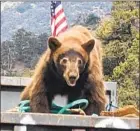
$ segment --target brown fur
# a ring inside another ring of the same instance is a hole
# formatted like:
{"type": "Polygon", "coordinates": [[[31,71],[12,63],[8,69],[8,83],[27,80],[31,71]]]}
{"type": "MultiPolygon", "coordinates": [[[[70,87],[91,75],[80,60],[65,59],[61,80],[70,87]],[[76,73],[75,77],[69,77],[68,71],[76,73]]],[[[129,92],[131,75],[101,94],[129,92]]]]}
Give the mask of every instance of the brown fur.
{"type": "MultiPolygon", "coordinates": [[[[91,52],[89,57],[90,61],[88,69],[88,81],[91,87],[92,87],[90,91],[91,95],[92,96],[88,96],[88,100],[91,102],[86,110],[86,114],[98,113],[96,114],[98,114],[105,109],[106,99],[104,87],[102,69],[102,65],[101,46],[99,41],[93,37],[89,31],[84,27],[80,26],[76,26],[72,28],[56,37],[62,44],[61,48],[56,50],[53,57],[57,60],[58,54],[59,54],[66,51],[70,48],[72,48],[76,50],[82,54],[85,59],[88,59],[88,57],[85,53],[85,51],[78,47],[84,43],[85,43],[91,39],[94,39],[95,41],[94,49],[91,52]]],[[[31,103],[30,104],[32,109],[33,106],[32,112],[48,112],[49,108],[48,105],[47,107],[49,101],[45,93],[46,92],[46,88],[44,86],[43,76],[42,76],[44,68],[46,68],[46,66],[50,59],[51,55],[51,50],[48,48],[46,52],[41,57],[35,70],[34,77],[33,75],[32,81],[24,90],[21,95],[21,100],[30,99],[31,103]]]]}

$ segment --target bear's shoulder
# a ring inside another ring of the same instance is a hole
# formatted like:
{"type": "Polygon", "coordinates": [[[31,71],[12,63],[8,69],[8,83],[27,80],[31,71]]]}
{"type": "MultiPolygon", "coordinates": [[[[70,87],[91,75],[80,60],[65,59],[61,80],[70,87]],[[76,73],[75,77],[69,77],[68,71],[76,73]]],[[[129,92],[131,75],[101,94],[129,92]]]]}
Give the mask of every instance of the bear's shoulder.
{"type": "Polygon", "coordinates": [[[72,43],[76,42],[80,44],[86,43],[88,41],[93,38],[93,37],[90,31],[85,27],[78,25],[79,26],[75,26],[62,33],[57,37],[56,38],[63,44],[64,44],[68,41],[70,41],[70,43],[72,43]]]}

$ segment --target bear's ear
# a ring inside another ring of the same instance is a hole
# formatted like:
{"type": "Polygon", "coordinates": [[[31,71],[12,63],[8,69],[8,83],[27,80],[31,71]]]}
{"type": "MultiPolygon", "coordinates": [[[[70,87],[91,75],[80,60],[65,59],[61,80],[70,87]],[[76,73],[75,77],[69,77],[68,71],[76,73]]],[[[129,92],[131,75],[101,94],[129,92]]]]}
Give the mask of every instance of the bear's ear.
{"type": "Polygon", "coordinates": [[[90,53],[94,47],[95,43],[95,41],[96,40],[92,39],[90,40],[86,43],[82,45],[82,46],[87,53],[90,53]]]}
{"type": "Polygon", "coordinates": [[[51,37],[48,39],[48,43],[49,47],[53,52],[61,46],[61,44],[55,37],[51,37]]]}

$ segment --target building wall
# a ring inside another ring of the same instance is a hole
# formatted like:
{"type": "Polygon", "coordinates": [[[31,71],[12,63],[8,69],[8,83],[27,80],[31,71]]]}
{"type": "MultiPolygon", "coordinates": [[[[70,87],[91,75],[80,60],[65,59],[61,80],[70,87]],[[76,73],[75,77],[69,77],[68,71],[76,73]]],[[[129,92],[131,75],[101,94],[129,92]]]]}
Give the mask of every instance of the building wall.
{"type": "MultiPolygon", "coordinates": [[[[28,78],[12,77],[1,77],[1,111],[5,111],[10,109],[18,105],[20,101],[20,94],[21,92],[28,83],[30,83],[31,79],[32,78],[28,78]]],[[[105,82],[106,91],[107,90],[111,92],[111,97],[110,95],[111,99],[110,100],[112,101],[113,105],[117,106],[117,97],[116,90],[117,86],[116,82],[105,82]]],[[[59,96],[59,99],[57,99],[59,103],[62,103],[62,98],[61,100],[59,96]]],[[[110,97],[107,94],[108,98],[110,97]]],[[[112,109],[113,111],[113,108],[112,109]]]]}

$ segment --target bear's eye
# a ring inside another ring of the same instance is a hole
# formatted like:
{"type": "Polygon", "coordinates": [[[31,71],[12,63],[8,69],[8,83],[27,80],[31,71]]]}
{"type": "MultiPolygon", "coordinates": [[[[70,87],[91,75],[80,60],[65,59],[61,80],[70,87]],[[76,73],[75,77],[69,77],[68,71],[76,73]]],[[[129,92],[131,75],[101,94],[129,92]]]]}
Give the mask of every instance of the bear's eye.
{"type": "Polygon", "coordinates": [[[66,64],[68,60],[67,58],[63,58],[60,62],[61,65],[66,65],[66,64]]]}
{"type": "Polygon", "coordinates": [[[79,66],[82,65],[82,60],[80,59],[78,59],[78,64],[79,66]]]}

